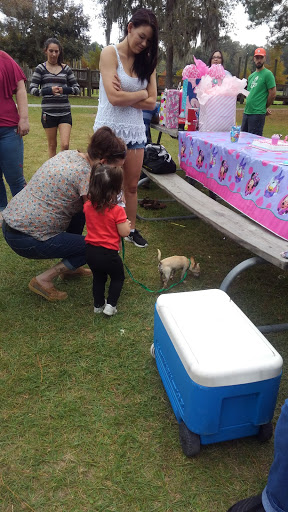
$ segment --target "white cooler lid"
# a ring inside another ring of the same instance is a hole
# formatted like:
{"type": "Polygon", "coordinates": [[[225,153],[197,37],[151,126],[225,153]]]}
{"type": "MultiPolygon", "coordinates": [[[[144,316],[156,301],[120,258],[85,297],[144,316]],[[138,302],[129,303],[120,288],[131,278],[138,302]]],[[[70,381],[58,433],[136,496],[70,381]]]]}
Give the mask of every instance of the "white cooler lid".
{"type": "Polygon", "coordinates": [[[194,382],[202,386],[212,387],[250,383],[274,378],[281,373],[283,362],[282,358],[269,342],[225,292],[215,289],[209,290],[164,294],[159,296],[156,303],[156,308],[160,318],[188,374],[194,382]]]}

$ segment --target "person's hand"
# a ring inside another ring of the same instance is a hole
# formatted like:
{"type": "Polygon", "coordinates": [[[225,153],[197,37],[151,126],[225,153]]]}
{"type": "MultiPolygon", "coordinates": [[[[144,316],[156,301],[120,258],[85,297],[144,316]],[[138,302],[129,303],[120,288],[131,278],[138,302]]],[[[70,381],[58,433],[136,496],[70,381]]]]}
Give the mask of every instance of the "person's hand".
{"type": "Polygon", "coordinates": [[[30,128],[28,119],[21,119],[21,117],[18,124],[17,133],[22,137],[28,134],[30,128]]]}
{"type": "Polygon", "coordinates": [[[120,91],[121,89],[121,82],[119,78],[117,72],[114,76],[113,80],[112,81],[113,86],[116,91],[120,91]]]}
{"type": "Polygon", "coordinates": [[[266,111],[266,116],[272,115],[272,111],[271,110],[267,108],[266,111]]]}
{"type": "Polygon", "coordinates": [[[63,94],[63,88],[58,86],[54,86],[53,85],[52,90],[53,95],[57,96],[63,94]]]}

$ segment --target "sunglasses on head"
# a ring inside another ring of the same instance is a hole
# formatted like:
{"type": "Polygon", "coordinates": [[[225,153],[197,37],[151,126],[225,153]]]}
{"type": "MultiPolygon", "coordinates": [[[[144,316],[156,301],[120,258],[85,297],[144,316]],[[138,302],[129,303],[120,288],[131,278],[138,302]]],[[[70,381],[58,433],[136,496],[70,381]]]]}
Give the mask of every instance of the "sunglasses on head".
{"type": "Polygon", "coordinates": [[[110,156],[114,158],[125,159],[126,155],[126,150],[118,153],[114,153],[111,155],[110,156]]]}

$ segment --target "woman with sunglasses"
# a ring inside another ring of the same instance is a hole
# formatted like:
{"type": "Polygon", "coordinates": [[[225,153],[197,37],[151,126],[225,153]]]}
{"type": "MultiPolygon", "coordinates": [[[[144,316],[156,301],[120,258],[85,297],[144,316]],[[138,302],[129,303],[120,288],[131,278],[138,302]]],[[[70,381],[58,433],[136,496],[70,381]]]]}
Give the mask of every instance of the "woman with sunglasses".
{"type": "Polygon", "coordinates": [[[48,259],[61,258],[60,262],[32,279],[29,284],[30,290],[50,301],[65,300],[68,293],[57,290],[52,281],[58,276],[64,279],[76,276],[91,276],[91,270],[81,267],[86,264],[85,249],[85,238],[82,234],[85,223],[85,217],[83,211],[83,204],[87,197],[91,169],[93,165],[106,164],[122,166],[126,155],[126,146],[122,139],[118,138],[110,128],[103,127],[92,135],[86,154],[73,150],[68,150],[60,153],[43,164],[37,171],[24,189],[14,196],[3,213],[3,223],[2,228],[5,240],[14,252],[23,257],[30,259],[48,259]]]}
{"type": "Polygon", "coordinates": [[[154,14],[150,9],[142,8],[136,11],[126,26],[125,37],[119,44],[109,46],[103,49],[100,59],[100,77],[98,110],[94,126],[94,131],[104,125],[110,126],[115,132],[117,136],[121,137],[127,145],[127,155],[124,165],[124,178],[123,185],[126,204],[126,210],[127,216],[131,222],[131,233],[126,239],[138,247],[147,247],[147,242],[135,228],[137,205],[137,187],[141,171],[146,140],[145,128],[142,110],[154,110],[157,96],[156,73],[158,46],[158,23],[154,14]]]}

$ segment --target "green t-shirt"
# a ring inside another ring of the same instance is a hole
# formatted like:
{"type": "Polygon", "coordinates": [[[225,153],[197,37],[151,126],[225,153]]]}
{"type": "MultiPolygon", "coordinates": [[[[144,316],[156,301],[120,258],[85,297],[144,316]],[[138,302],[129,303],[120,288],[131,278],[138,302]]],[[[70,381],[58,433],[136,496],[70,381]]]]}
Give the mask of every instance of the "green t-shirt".
{"type": "Polygon", "coordinates": [[[246,99],[246,104],[244,112],[246,114],[266,114],[266,106],[268,94],[268,90],[276,86],[275,79],[273,73],[265,68],[260,71],[256,71],[249,76],[248,81],[248,85],[247,90],[250,92],[246,99]]]}

